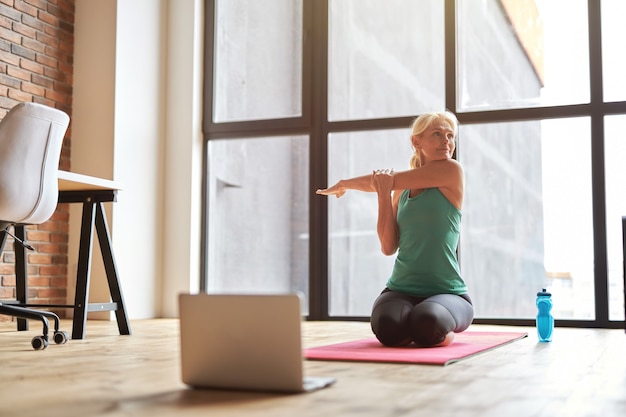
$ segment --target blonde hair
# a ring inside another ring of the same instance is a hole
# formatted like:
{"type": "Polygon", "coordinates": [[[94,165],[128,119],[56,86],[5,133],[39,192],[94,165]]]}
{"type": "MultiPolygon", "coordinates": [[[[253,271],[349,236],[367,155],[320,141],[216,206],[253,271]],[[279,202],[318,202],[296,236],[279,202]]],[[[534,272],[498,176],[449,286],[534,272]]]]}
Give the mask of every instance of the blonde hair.
{"type": "MultiPolygon", "coordinates": [[[[436,112],[426,113],[419,116],[411,123],[411,138],[414,136],[419,136],[436,122],[445,122],[453,129],[456,138],[458,130],[458,121],[455,115],[449,111],[442,112],[436,112]]],[[[414,152],[410,160],[410,165],[412,169],[422,166],[422,161],[420,151],[414,147],[414,152]]]]}

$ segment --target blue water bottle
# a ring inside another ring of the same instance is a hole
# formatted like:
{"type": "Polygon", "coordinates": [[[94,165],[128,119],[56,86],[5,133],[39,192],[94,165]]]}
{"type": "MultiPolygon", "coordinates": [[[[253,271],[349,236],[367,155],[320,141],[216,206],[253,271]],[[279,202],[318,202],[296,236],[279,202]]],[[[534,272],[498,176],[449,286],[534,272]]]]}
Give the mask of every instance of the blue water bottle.
{"type": "Polygon", "coordinates": [[[546,289],[542,289],[542,291],[537,293],[536,303],[538,311],[536,319],[536,324],[538,336],[540,342],[550,342],[552,339],[552,335],[554,327],[554,319],[551,312],[552,304],[551,293],[547,292],[546,289]]]}

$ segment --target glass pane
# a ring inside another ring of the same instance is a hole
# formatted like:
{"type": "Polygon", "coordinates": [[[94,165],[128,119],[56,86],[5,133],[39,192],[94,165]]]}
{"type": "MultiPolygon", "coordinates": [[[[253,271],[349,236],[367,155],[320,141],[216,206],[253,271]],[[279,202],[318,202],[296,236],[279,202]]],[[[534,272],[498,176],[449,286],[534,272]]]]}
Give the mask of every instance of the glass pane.
{"type": "Polygon", "coordinates": [[[300,136],[209,141],[208,206],[208,289],[212,292],[303,292],[303,306],[308,311],[308,205],[309,186],[308,138],[300,136]]]}
{"type": "Polygon", "coordinates": [[[459,138],[459,157],[466,174],[466,189],[460,245],[461,270],[474,301],[477,318],[532,318],[536,315],[535,296],[537,291],[546,288],[553,293],[555,319],[594,319],[594,281],[590,148],[590,124],[587,118],[573,119],[461,126],[459,138]]]}
{"type": "Polygon", "coordinates": [[[328,120],[365,119],[413,115],[421,112],[444,108],[444,3],[440,0],[330,0],[330,13],[328,79],[328,120]]]}
{"type": "Polygon", "coordinates": [[[626,83],[624,83],[624,75],[626,72],[626,56],[624,53],[624,39],[626,39],[626,27],[623,21],[626,14],[626,3],[622,0],[602,0],[601,4],[602,10],[602,31],[603,75],[604,87],[603,92],[605,101],[621,101],[626,100],[626,83]]]}
{"type": "Polygon", "coordinates": [[[486,0],[479,2],[472,0],[458,0],[458,60],[457,77],[459,110],[485,110],[563,104],[589,103],[588,38],[587,0],[486,0]]]}
{"type": "MultiPolygon", "coordinates": [[[[376,231],[377,213],[377,199],[375,193],[348,191],[342,198],[329,198],[329,265],[330,270],[329,287],[330,299],[329,315],[334,316],[369,316],[373,302],[384,287],[393,267],[394,257],[382,255],[376,231]]],[[[392,168],[397,171],[409,169],[409,162],[412,152],[410,141],[410,129],[396,130],[342,133],[331,134],[329,138],[329,185],[341,179],[371,173],[373,169],[392,168]]]]}
{"type": "Polygon", "coordinates": [[[216,6],[214,105],[213,120],[218,122],[253,120],[301,116],[302,66],[302,0],[217,0],[216,6]]]}
{"type": "Polygon", "coordinates": [[[622,230],[621,218],[626,215],[626,169],[623,159],[626,154],[626,141],[623,133],[626,129],[626,116],[610,116],[605,118],[605,157],[606,179],[606,200],[607,248],[609,291],[609,320],[624,320],[624,296],[622,230]]]}

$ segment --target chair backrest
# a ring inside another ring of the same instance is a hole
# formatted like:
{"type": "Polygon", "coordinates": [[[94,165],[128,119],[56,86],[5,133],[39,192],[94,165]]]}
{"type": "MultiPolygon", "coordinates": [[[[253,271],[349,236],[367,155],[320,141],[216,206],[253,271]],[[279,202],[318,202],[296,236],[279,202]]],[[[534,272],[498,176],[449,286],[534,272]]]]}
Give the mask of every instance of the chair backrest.
{"type": "Polygon", "coordinates": [[[36,103],[20,103],[11,109],[0,122],[0,222],[31,224],[38,224],[47,221],[55,211],[58,199],[58,167],[63,139],[69,124],[69,116],[60,110],[36,103]]]}

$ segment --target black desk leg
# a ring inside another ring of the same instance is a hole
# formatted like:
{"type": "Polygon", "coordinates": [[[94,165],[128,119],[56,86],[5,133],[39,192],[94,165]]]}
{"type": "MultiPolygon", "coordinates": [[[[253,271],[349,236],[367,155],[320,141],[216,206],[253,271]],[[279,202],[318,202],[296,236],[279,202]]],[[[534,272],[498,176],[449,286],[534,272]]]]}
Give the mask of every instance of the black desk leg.
{"type": "Polygon", "coordinates": [[[73,320],[72,339],[83,339],[84,337],[88,308],[87,302],[88,298],[90,278],[91,257],[93,238],[93,228],[95,213],[93,199],[87,199],[83,204],[82,220],[79,247],[79,253],[77,269],[76,290],[75,296],[73,320]]]}
{"type": "Polygon", "coordinates": [[[110,236],[103,207],[103,203],[99,202],[96,206],[96,230],[104,264],[112,302],[116,304],[115,312],[119,331],[121,335],[131,335],[130,326],[127,316],[121,288],[119,282],[119,278],[113,253],[111,246],[110,236]]]}
{"type": "MultiPolygon", "coordinates": [[[[18,303],[25,304],[27,303],[28,296],[27,292],[28,288],[27,261],[26,248],[14,240],[15,267],[16,287],[16,299],[18,303]]],[[[15,236],[20,240],[25,241],[25,225],[15,225],[14,228],[15,236]]],[[[28,320],[21,318],[17,318],[17,331],[24,331],[29,329],[28,320]]]]}

